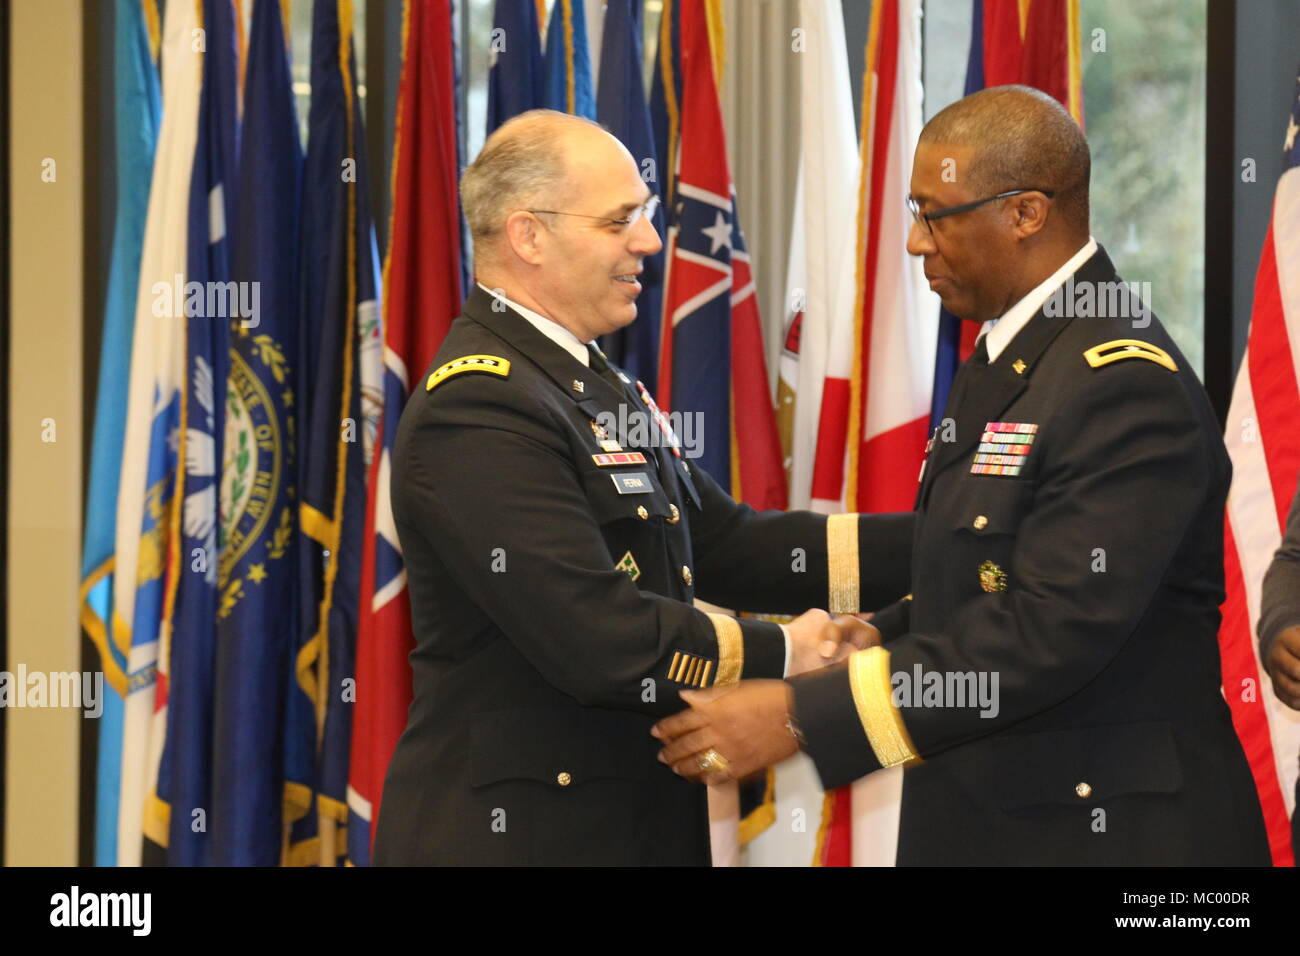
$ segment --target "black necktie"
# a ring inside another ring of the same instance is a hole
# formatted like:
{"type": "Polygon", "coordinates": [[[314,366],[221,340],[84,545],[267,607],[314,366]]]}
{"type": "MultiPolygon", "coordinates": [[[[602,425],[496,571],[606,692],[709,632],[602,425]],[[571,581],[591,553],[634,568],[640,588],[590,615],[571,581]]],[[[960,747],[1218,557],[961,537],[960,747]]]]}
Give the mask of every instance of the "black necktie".
{"type": "Polygon", "coordinates": [[[593,345],[588,345],[590,367],[609,383],[621,394],[625,391],[625,384],[609,365],[602,352],[593,345]]]}
{"type": "Polygon", "coordinates": [[[989,359],[987,347],[987,334],[980,337],[970,358],[960,366],[955,377],[945,408],[945,417],[952,417],[968,392],[972,378],[977,378],[981,372],[989,368],[989,359]]]}

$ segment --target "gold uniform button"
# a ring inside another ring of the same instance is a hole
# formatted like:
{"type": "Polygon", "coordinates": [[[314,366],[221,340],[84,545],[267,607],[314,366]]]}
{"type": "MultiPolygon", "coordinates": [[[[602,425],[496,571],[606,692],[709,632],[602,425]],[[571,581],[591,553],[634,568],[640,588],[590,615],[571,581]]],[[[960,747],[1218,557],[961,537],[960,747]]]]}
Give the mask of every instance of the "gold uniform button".
{"type": "Polygon", "coordinates": [[[643,520],[648,520],[649,514],[648,510],[643,506],[639,506],[637,510],[637,515],[643,520]]]}
{"type": "Polygon", "coordinates": [[[1081,798],[1086,799],[1092,795],[1093,789],[1087,782],[1081,782],[1076,785],[1075,790],[1076,794],[1081,798]]]}
{"type": "Polygon", "coordinates": [[[670,504],[671,516],[668,523],[673,524],[679,523],[680,518],[680,512],[675,504],[670,504]]]}
{"type": "Polygon", "coordinates": [[[562,772],[557,775],[557,782],[560,786],[565,787],[569,785],[572,781],[571,773],[566,772],[562,772]]]}
{"type": "Polygon", "coordinates": [[[988,525],[988,520],[986,516],[982,515],[975,516],[973,523],[973,527],[977,530],[982,530],[988,525]]]}
{"type": "Polygon", "coordinates": [[[692,586],[693,580],[692,572],[688,566],[682,566],[682,578],[686,586],[692,586]]]}

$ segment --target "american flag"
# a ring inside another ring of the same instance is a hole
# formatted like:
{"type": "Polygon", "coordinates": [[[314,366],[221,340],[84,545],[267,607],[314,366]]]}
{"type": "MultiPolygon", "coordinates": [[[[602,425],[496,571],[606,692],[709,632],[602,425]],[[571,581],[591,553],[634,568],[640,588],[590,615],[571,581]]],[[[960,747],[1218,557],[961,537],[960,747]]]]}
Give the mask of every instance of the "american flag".
{"type": "Polygon", "coordinates": [[[1287,817],[1295,811],[1295,790],[1300,752],[1300,714],[1285,707],[1276,697],[1259,658],[1255,633],[1260,613],[1261,583],[1278,545],[1300,473],[1300,431],[1294,426],[1300,411],[1300,203],[1300,75],[1284,141],[1284,169],[1277,186],[1270,225],[1260,257],[1248,344],[1234,388],[1224,436],[1235,468],[1225,519],[1225,598],[1220,636],[1224,692],[1258,788],[1275,865],[1292,866],[1296,860],[1287,817]]]}

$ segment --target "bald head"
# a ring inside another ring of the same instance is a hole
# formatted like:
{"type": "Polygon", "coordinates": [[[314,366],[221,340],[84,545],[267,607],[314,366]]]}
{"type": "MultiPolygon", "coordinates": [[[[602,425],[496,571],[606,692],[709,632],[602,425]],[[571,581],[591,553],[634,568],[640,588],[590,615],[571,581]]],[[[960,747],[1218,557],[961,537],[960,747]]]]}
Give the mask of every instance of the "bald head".
{"type": "Polygon", "coordinates": [[[632,156],[619,140],[594,122],[553,111],[533,110],[511,119],[494,132],[461,179],[462,204],[474,239],[474,269],[477,282],[517,304],[565,327],[584,343],[623,327],[635,319],[643,260],[663,248],[654,223],[645,213],[654,195],[632,156]]]}
{"type": "Polygon", "coordinates": [[[518,115],[501,125],[487,140],[477,158],[463,173],[460,186],[463,208],[478,258],[490,256],[511,211],[532,208],[561,209],[566,207],[577,188],[573,181],[571,157],[580,153],[588,141],[613,139],[602,127],[586,119],[551,110],[533,110],[518,115]]]}
{"type": "Polygon", "coordinates": [[[1053,208],[1072,232],[1087,237],[1089,222],[1090,152],[1084,132],[1055,98],[1028,86],[999,86],[980,91],[959,100],[936,114],[922,130],[920,143],[967,148],[974,156],[963,177],[971,189],[983,196],[1019,188],[1031,188],[1054,192],[1053,208]]]}

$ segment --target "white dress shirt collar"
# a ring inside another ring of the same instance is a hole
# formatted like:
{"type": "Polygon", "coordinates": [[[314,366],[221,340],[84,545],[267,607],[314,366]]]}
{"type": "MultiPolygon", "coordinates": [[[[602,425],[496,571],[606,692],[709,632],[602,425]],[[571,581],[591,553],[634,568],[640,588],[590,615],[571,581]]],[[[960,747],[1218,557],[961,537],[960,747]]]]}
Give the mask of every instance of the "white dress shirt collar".
{"type": "Polygon", "coordinates": [[[481,282],[476,284],[491,296],[500,300],[524,318],[545,336],[563,348],[584,366],[589,366],[590,353],[587,346],[573,333],[558,323],[486,287],[481,282]]]}
{"type": "Polygon", "coordinates": [[[979,337],[985,337],[990,363],[994,362],[1021,329],[1032,319],[1054,291],[1065,283],[1066,279],[1080,268],[1098,250],[1096,239],[1090,236],[1088,242],[1049,277],[1028,293],[999,318],[984,322],[979,337]]]}

